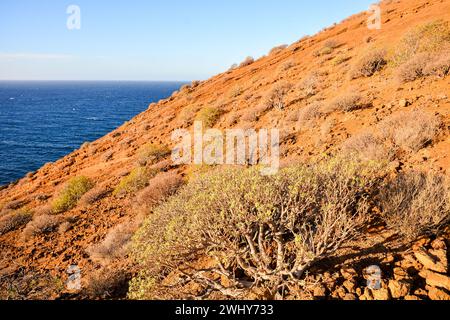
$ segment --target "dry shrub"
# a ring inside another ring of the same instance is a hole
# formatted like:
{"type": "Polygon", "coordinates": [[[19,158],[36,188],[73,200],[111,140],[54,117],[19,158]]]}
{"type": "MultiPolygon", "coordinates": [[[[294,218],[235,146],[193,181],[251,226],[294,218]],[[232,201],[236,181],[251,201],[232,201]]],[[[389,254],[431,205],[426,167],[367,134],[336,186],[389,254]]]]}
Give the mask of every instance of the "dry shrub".
{"type": "Polygon", "coordinates": [[[376,73],[376,72],[381,70],[387,63],[386,56],[386,51],[383,49],[372,49],[362,56],[356,63],[353,67],[351,74],[351,78],[354,79],[362,77],[369,77],[376,73]]]}
{"type": "Polygon", "coordinates": [[[105,238],[102,242],[91,246],[87,250],[92,260],[99,263],[103,265],[107,265],[115,260],[123,258],[128,254],[128,248],[132,237],[137,228],[137,224],[133,221],[120,224],[108,231],[108,233],[105,238]]]}
{"type": "Polygon", "coordinates": [[[299,111],[298,120],[300,125],[303,125],[308,124],[312,121],[316,120],[322,116],[322,105],[319,103],[313,103],[311,104],[306,106],[299,111]]]}
{"type": "Polygon", "coordinates": [[[450,29],[449,22],[439,21],[434,21],[414,28],[407,33],[403,38],[397,49],[393,59],[394,64],[397,65],[403,64],[417,54],[422,53],[438,52],[450,44],[450,29]]]}
{"type": "Polygon", "coordinates": [[[253,57],[249,56],[244,60],[244,61],[240,63],[239,67],[245,67],[250,65],[254,63],[255,61],[253,57]]]}
{"type": "Polygon", "coordinates": [[[370,106],[364,99],[360,94],[352,93],[348,93],[350,94],[345,94],[336,98],[329,106],[328,108],[330,112],[337,111],[351,112],[353,111],[362,109],[366,108],[370,106]]]}
{"type": "Polygon", "coordinates": [[[12,212],[5,215],[0,218],[0,236],[12,231],[14,231],[20,228],[30,222],[32,218],[32,214],[30,212],[24,211],[22,212],[12,212]]]}
{"type": "Polygon", "coordinates": [[[313,56],[318,57],[331,54],[335,48],[339,47],[340,45],[341,44],[337,41],[333,39],[329,39],[331,40],[327,40],[321,48],[313,52],[313,56]]]}
{"type": "Polygon", "coordinates": [[[434,139],[438,132],[440,125],[440,121],[432,114],[416,109],[409,112],[403,112],[392,116],[380,123],[379,127],[382,137],[388,140],[395,145],[402,148],[417,151],[423,148],[434,139]]]}
{"type": "Polygon", "coordinates": [[[364,166],[348,160],[333,160],[310,166],[304,165],[284,169],[274,176],[261,176],[258,168],[245,169],[228,168],[208,174],[192,181],[175,196],[155,210],[136,234],[133,249],[134,256],[144,269],[131,283],[130,297],[139,299],[158,298],[158,292],[177,297],[187,296],[185,283],[189,280],[201,286],[205,294],[218,290],[224,295],[236,298],[245,296],[252,287],[267,290],[273,298],[281,287],[287,294],[292,287],[301,286],[302,277],[309,268],[320,260],[331,255],[349,240],[360,234],[360,229],[369,219],[369,198],[376,182],[376,167],[364,166]],[[211,258],[208,263],[195,263],[206,256],[211,258]],[[165,281],[165,274],[174,274],[170,281],[165,281]]]}
{"type": "Polygon", "coordinates": [[[92,189],[85,194],[81,197],[80,202],[83,205],[88,206],[86,205],[91,205],[101,200],[107,196],[112,192],[112,189],[107,186],[101,185],[92,189]]]}
{"type": "Polygon", "coordinates": [[[261,105],[248,109],[241,115],[240,119],[247,122],[254,122],[261,118],[266,112],[270,110],[270,106],[266,104],[261,105]]]}
{"type": "Polygon", "coordinates": [[[194,122],[195,118],[196,115],[199,109],[199,107],[195,105],[191,105],[182,109],[179,116],[180,121],[181,121],[187,125],[191,125],[194,122]]]}
{"type": "Polygon", "coordinates": [[[27,204],[29,202],[26,200],[15,200],[7,203],[3,206],[2,210],[17,210],[21,208],[27,204]]]}
{"type": "Polygon", "coordinates": [[[235,98],[241,95],[242,95],[243,91],[242,87],[238,86],[236,86],[232,88],[229,94],[229,95],[231,98],[235,98]]]}
{"type": "Polygon", "coordinates": [[[52,206],[54,213],[61,213],[71,209],[76,206],[79,199],[88,191],[94,186],[91,180],[83,176],[73,178],[68,181],[61,192],[55,200],[53,201],[52,206]]]}
{"type": "Polygon", "coordinates": [[[442,78],[450,74],[450,50],[446,50],[448,51],[443,51],[439,56],[435,56],[434,59],[427,64],[423,70],[424,75],[432,76],[431,75],[437,76],[442,78]]]}
{"type": "Polygon", "coordinates": [[[84,293],[88,295],[92,299],[125,299],[129,288],[128,282],[131,280],[131,275],[125,266],[112,265],[95,271],[88,276],[86,286],[84,293]]]}
{"type": "Polygon", "coordinates": [[[203,126],[206,128],[210,128],[214,126],[219,119],[222,114],[221,110],[215,107],[206,107],[201,109],[197,115],[196,120],[202,122],[203,126]]]}
{"type": "Polygon", "coordinates": [[[165,200],[176,193],[177,190],[182,186],[183,182],[183,177],[175,172],[170,172],[166,173],[159,173],[156,177],[149,181],[149,186],[142,190],[137,196],[136,201],[137,205],[141,210],[148,211],[152,208],[158,205],[165,200]]]}
{"type": "Polygon", "coordinates": [[[48,234],[57,231],[59,224],[60,226],[61,220],[59,217],[50,215],[42,215],[38,216],[35,216],[32,221],[28,223],[25,229],[23,230],[22,235],[25,240],[27,240],[35,236],[40,235],[48,234]]]}
{"type": "Polygon", "coordinates": [[[280,70],[282,71],[286,71],[292,68],[296,65],[294,61],[295,60],[289,60],[285,62],[281,65],[280,70]]]}
{"type": "Polygon", "coordinates": [[[400,82],[406,82],[413,81],[424,76],[425,76],[424,70],[431,61],[432,61],[433,57],[428,53],[422,53],[413,57],[408,61],[399,67],[397,74],[397,76],[400,82]]]}
{"type": "Polygon", "coordinates": [[[310,74],[299,84],[299,88],[303,93],[305,97],[310,97],[316,95],[318,90],[319,85],[321,80],[319,74],[315,72],[314,72],[310,74]]]}
{"type": "Polygon", "coordinates": [[[389,161],[393,159],[394,153],[394,149],[385,145],[383,140],[377,137],[373,134],[368,132],[363,132],[352,137],[347,140],[342,146],[342,151],[347,154],[354,155],[360,159],[364,161],[376,160],[377,161],[389,161]]]}
{"type": "Polygon", "coordinates": [[[269,53],[269,55],[272,55],[278,53],[283,50],[287,48],[289,46],[285,44],[283,45],[277,46],[271,49],[269,53]]]}
{"type": "Polygon", "coordinates": [[[265,98],[265,100],[264,104],[266,105],[267,109],[271,109],[276,108],[274,109],[282,110],[285,108],[286,104],[285,98],[288,93],[289,93],[293,86],[289,83],[284,81],[281,82],[274,85],[274,86],[265,98]]]}
{"type": "Polygon", "coordinates": [[[138,159],[138,163],[142,166],[144,166],[148,164],[154,164],[164,159],[171,154],[171,151],[167,146],[158,144],[148,143],[139,150],[138,159]]]}
{"type": "Polygon", "coordinates": [[[450,187],[448,179],[441,175],[430,173],[418,172],[414,172],[401,173],[397,178],[386,185],[381,191],[379,196],[382,213],[388,227],[409,240],[414,240],[421,235],[430,233],[435,234],[443,226],[447,225],[450,221],[450,187]]]}

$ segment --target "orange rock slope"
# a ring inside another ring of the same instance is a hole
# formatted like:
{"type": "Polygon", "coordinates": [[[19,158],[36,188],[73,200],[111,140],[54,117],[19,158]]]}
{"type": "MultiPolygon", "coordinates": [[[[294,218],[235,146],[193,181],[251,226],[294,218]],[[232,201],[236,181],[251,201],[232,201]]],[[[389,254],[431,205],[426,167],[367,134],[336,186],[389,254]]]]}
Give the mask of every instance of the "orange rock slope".
{"type": "MultiPolygon", "coordinates": [[[[450,0],[402,0],[382,2],[382,30],[369,30],[366,25],[369,14],[359,13],[311,37],[306,37],[289,46],[278,48],[266,56],[215,76],[206,81],[195,83],[176,92],[169,98],[150,105],[148,110],[137,116],[116,130],[57,161],[46,165],[15,183],[2,187],[0,194],[1,217],[13,211],[28,210],[36,217],[50,213],[49,205],[67,181],[74,177],[85,176],[106,190],[116,188],[120,181],[138,165],[140,149],[147,144],[174,146],[170,136],[177,128],[190,128],[192,119],[199,110],[209,107],[219,111],[215,128],[279,128],[281,132],[281,152],[283,158],[300,161],[338,152],[348,139],[364,132],[379,132],[380,125],[390,117],[419,109],[439,121],[439,131],[423,146],[415,150],[402,149],[394,154],[392,165],[397,170],[420,168],[449,174],[450,124],[450,76],[424,76],[412,81],[400,82],[398,78],[399,66],[387,59],[387,64],[375,69],[374,75],[352,78],[352,74],[362,57],[375,50],[384,50],[386,57],[393,57],[406,33],[418,26],[438,20],[450,22],[450,0]],[[282,109],[266,107],[268,96],[275,89],[285,87],[282,109]],[[356,94],[360,95],[354,99],[365,102],[359,106],[339,109],[339,97],[350,99],[356,94]]],[[[24,238],[24,226],[0,234],[0,298],[45,298],[72,297],[64,287],[69,265],[77,265],[82,271],[82,275],[87,276],[99,268],[87,251],[90,246],[101,241],[112,228],[137,216],[132,195],[119,197],[107,191],[99,201],[77,205],[72,209],[58,215],[59,222],[53,231],[24,238]]],[[[185,175],[187,167],[170,165],[167,161],[159,163],[158,170],[178,172],[185,175]]],[[[392,283],[394,292],[403,290],[398,283],[392,283]]],[[[430,294],[439,295],[443,293],[434,289],[430,294]]]]}

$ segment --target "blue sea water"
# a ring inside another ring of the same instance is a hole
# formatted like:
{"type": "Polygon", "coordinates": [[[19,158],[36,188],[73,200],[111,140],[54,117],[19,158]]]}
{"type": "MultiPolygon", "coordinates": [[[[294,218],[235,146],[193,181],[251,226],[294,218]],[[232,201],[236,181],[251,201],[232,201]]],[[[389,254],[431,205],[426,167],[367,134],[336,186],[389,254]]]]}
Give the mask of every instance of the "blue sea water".
{"type": "Polygon", "coordinates": [[[0,185],[15,181],[31,171],[35,171],[47,162],[52,162],[66,155],[80,147],[83,143],[96,140],[121,125],[125,122],[146,109],[150,103],[169,96],[183,84],[179,82],[15,82],[0,81],[0,185]]]}

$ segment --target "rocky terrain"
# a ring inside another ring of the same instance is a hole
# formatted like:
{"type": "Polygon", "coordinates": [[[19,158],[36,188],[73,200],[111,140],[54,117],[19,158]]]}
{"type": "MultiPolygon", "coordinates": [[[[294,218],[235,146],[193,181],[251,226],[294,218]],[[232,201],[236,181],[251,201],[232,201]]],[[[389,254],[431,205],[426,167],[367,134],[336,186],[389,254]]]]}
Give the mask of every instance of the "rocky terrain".
{"type": "MultiPolygon", "coordinates": [[[[129,281],[142,271],[129,254],[133,235],[157,205],[202,171],[203,167],[174,165],[170,159],[173,131],[180,128],[191,129],[196,118],[217,129],[244,128],[279,128],[281,132],[281,152],[283,164],[316,162],[324,158],[344,153],[351,154],[362,160],[385,162],[389,175],[394,176],[414,170],[435,174],[445,180],[450,176],[450,0],[394,0],[381,2],[382,26],[381,30],[368,30],[367,25],[368,13],[357,14],[310,37],[306,37],[293,44],[274,48],[268,55],[256,60],[251,58],[206,81],[196,81],[164,100],[151,104],[147,110],[99,140],[85,144],[80,149],[53,163],[49,163],[18,181],[0,188],[0,299],[122,299],[127,297],[129,281]],[[68,290],[66,283],[74,265],[81,270],[82,290],[68,290]]],[[[415,234],[411,240],[388,223],[372,221],[363,237],[355,238],[310,268],[304,278],[305,286],[284,298],[301,299],[388,300],[393,299],[418,300],[450,300],[449,250],[450,232],[448,225],[450,194],[446,192],[436,215],[444,216],[441,224],[431,232],[415,234]],[[368,289],[366,270],[371,264],[381,267],[381,289],[368,289]]],[[[272,299],[277,297],[257,291],[249,294],[247,298],[272,299]]]]}

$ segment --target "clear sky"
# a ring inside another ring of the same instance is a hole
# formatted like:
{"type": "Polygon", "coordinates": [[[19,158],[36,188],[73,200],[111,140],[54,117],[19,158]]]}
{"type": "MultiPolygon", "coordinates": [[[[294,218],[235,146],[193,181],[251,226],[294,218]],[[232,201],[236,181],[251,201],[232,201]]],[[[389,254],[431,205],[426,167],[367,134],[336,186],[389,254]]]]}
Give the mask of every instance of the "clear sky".
{"type": "Polygon", "coordinates": [[[182,80],[205,79],[226,69],[250,55],[256,58],[265,54],[273,47],[280,44],[289,44],[308,34],[313,34],[323,28],[341,20],[352,14],[368,9],[373,0],[176,0],[0,0],[0,79],[7,80],[182,80]],[[77,5],[81,11],[81,29],[69,30],[66,23],[69,16],[66,12],[69,5],[77,5]]]}

